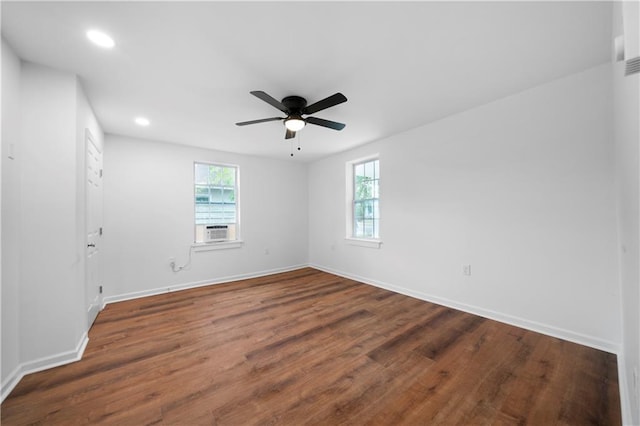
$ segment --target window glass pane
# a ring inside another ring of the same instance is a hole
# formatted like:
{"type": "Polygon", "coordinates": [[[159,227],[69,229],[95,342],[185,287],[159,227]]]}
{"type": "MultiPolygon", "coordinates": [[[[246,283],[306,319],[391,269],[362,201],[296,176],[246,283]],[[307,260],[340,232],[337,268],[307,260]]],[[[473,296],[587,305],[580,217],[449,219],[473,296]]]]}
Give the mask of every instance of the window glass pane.
{"type": "Polygon", "coordinates": [[[207,186],[196,185],[195,188],[196,197],[197,196],[201,195],[203,196],[207,196],[208,198],[209,192],[209,187],[207,186]]]}
{"type": "Polygon", "coordinates": [[[230,186],[234,186],[234,179],[233,177],[235,173],[234,169],[229,167],[215,166],[210,166],[209,181],[211,185],[221,186],[225,185],[230,186]]]}
{"type": "Polygon", "coordinates": [[[222,185],[229,186],[235,186],[235,168],[225,167],[220,169],[220,182],[222,185]]]}
{"type": "Polygon", "coordinates": [[[208,182],[208,165],[200,164],[196,163],[195,166],[195,184],[207,184],[208,182]]]}
{"type": "Polygon", "coordinates": [[[364,164],[365,168],[365,177],[368,179],[373,179],[374,177],[374,162],[368,162],[364,164]]]}
{"type": "Polygon", "coordinates": [[[365,195],[366,199],[370,199],[374,198],[374,185],[373,181],[369,180],[365,183],[366,188],[365,193],[365,195]]]}
{"type": "Polygon", "coordinates": [[[354,223],[354,236],[358,237],[362,237],[364,235],[363,228],[363,221],[362,219],[360,220],[355,220],[354,223]]]}
{"type": "Polygon", "coordinates": [[[353,165],[353,192],[352,229],[352,236],[359,238],[379,238],[379,220],[380,216],[379,205],[379,160],[376,159],[353,165]]]}
{"type": "Polygon", "coordinates": [[[368,200],[363,203],[364,207],[364,217],[368,219],[373,218],[373,202],[372,200],[368,200]]]}
{"type": "Polygon", "coordinates": [[[234,231],[228,234],[229,239],[237,239],[237,216],[236,212],[237,194],[236,182],[237,168],[232,166],[224,166],[212,164],[195,163],[194,176],[194,214],[196,242],[202,242],[207,238],[206,228],[202,225],[228,225],[234,231]]]}
{"type": "Polygon", "coordinates": [[[373,236],[373,223],[372,219],[365,219],[363,222],[363,236],[366,238],[372,238],[373,236]]]}
{"type": "Polygon", "coordinates": [[[209,188],[210,192],[210,202],[213,203],[220,203],[222,200],[222,193],[223,189],[219,187],[211,187],[209,188]]]}
{"type": "Polygon", "coordinates": [[[210,166],[209,180],[209,184],[217,186],[220,185],[220,179],[219,177],[220,175],[219,170],[220,172],[220,167],[214,166],[210,166]]]}
{"type": "Polygon", "coordinates": [[[196,185],[195,192],[196,202],[197,204],[208,203],[209,201],[209,187],[207,186],[200,186],[196,185]]]}
{"type": "Polygon", "coordinates": [[[234,203],[235,201],[235,190],[232,188],[224,188],[222,199],[223,203],[234,203]]]}
{"type": "Polygon", "coordinates": [[[354,218],[356,219],[360,219],[364,218],[364,209],[363,202],[356,202],[354,205],[354,218]]]}
{"type": "Polygon", "coordinates": [[[362,180],[362,176],[355,176],[354,187],[354,198],[355,200],[359,200],[363,198],[363,192],[362,185],[363,187],[362,180]]]}
{"type": "Polygon", "coordinates": [[[356,178],[355,195],[355,200],[363,200],[372,198],[373,194],[373,187],[372,182],[361,176],[361,177],[356,178]]]}
{"type": "Polygon", "coordinates": [[[354,176],[357,181],[359,177],[360,179],[361,180],[364,176],[364,164],[358,164],[354,166],[354,176]]]}

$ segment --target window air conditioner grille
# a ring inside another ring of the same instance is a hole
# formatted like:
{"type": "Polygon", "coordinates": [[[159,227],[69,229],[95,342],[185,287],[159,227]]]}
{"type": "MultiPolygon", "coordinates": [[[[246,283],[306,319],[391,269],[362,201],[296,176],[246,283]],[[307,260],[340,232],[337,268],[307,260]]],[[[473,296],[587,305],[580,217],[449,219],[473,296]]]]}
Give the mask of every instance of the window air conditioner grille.
{"type": "Polygon", "coordinates": [[[209,242],[224,241],[228,240],[228,225],[210,225],[206,226],[205,235],[205,242],[209,242]]]}
{"type": "Polygon", "coordinates": [[[640,72],[640,56],[627,60],[626,63],[625,72],[625,76],[627,76],[638,73],[640,72]]]}

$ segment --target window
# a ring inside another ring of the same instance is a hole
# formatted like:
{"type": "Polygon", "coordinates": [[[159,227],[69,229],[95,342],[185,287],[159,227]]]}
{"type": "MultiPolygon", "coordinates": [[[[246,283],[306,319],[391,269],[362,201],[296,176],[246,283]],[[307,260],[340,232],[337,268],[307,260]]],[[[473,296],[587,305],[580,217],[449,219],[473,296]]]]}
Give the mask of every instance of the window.
{"type": "Polygon", "coordinates": [[[380,221],[379,202],[379,179],[380,175],[378,158],[363,161],[351,163],[352,189],[351,216],[351,233],[350,237],[362,239],[379,239],[379,225],[380,221]]]}
{"type": "Polygon", "coordinates": [[[236,240],[238,236],[238,168],[234,166],[195,162],[194,167],[194,205],[195,227],[195,243],[210,243],[223,241],[236,240]]]}

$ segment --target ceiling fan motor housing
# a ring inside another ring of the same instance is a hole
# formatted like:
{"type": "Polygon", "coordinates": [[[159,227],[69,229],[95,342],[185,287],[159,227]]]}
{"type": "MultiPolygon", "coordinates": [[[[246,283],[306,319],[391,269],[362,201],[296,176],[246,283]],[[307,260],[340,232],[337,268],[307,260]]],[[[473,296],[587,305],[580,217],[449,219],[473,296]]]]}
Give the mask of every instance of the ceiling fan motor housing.
{"type": "Polygon", "coordinates": [[[282,99],[282,104],[289,110],[291,115],[301,115],[303,110],[307,105],[307,100],[299,96],[289,96],[282,99]]]}

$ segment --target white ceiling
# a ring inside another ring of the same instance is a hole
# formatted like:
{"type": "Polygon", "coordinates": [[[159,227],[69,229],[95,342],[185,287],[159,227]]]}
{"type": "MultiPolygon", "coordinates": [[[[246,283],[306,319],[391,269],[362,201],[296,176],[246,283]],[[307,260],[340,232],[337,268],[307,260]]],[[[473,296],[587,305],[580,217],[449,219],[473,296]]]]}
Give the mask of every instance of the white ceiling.
{"type": "Polygon", "coordinates": [[[413,128],[610,60],[611,2],[255,2],[2,2],[2,35],[22,59],[73,72],[79,76],[104,132],[262,156],[288,159],[290,146],[285,140],[281,121],[237,127],[235,122],[283,115],[277,110],[248,93],[253,90],[264,90],[278,100],[293,93],[313,102],[340,91],[350,100],[314,115],[348,124],[341,132],[310,125],[300,132],[302,151],[293,160],[308,161],[413,128]],[[116,47],[111,50],[98,49],[85,38],[87,29],[101,28],[115,39],[116,47]],[[151,126],[142,129],[132,122],[139,114],[150,118],[151,126]]]}

